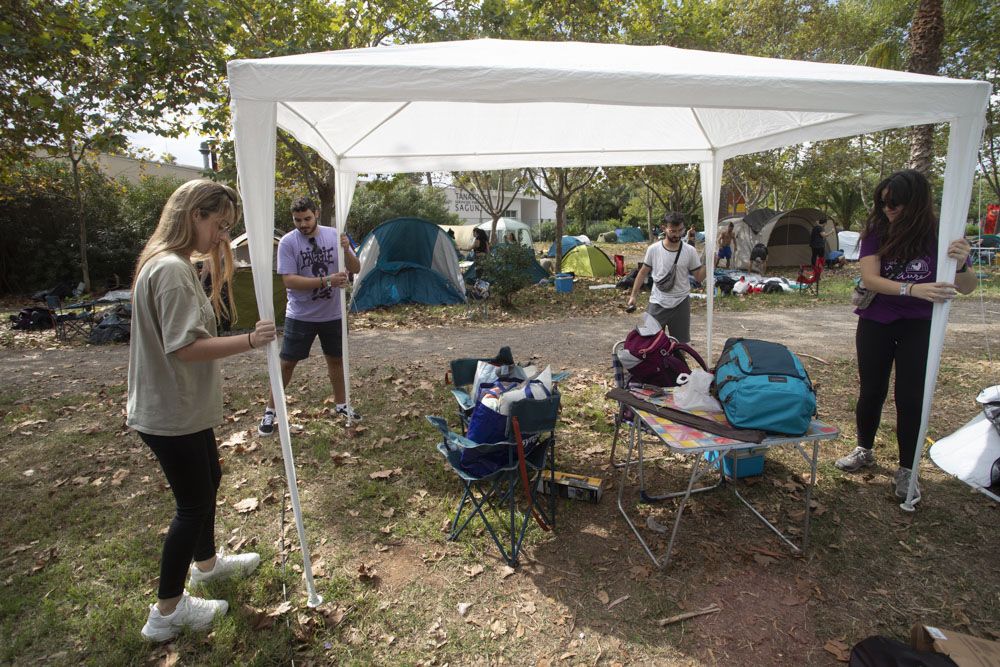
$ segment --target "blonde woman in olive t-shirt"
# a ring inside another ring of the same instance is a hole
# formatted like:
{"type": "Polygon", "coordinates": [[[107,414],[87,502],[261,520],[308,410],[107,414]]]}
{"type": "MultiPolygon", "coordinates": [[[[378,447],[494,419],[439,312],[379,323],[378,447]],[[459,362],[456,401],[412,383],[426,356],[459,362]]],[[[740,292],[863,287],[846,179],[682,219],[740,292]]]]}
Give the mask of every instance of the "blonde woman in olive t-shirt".
{"type": "Polygon", "coordinates": [[[207,600],[187,595],[185,581],[191,586],[252,571],[260,563],[258,554],[217,555],[214,540],[215,503],[221,472],[213,427],[222,422],[222,398],[218,359],[264,346],[276,338],[273,321],[259,321],[251,333],[217,338],[217,319],[223,311],[221,291],[230,284],[233,263],[228,236],[237,216],[236,193],[224,185],[205,180],[185,182],[167,201],[157,227],[138,259],[134,284],[128,381],[127,423],[154,453],[176,499],[176,514],[169,527],[162,550],[157,604],[152,604],[141,635],[151,641],[167,641],[184,629],[206,630],[217,615],[224,614],[229,606],[222,600],[207,600]],[[207,297],[190,258],[195,254],[206,256],[219,280],[213,281],[211,298],[207,297]]]}

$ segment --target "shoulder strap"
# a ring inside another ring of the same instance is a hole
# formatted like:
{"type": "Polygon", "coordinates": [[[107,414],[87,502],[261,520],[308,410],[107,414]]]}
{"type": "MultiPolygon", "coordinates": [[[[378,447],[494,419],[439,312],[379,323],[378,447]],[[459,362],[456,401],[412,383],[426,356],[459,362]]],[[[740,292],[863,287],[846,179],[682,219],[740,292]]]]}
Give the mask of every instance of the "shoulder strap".
{"type": "Polygon", "coordinates": [[[650,402],[637,397],[628,390],[615,388],[609,391],[605,397],[629,406],[705,432],[730,438],[744,442],[761,443],[767,435],[763,431],[748,429],[738,429],[732,426],[676,409],[656,405],[650,402]]]}

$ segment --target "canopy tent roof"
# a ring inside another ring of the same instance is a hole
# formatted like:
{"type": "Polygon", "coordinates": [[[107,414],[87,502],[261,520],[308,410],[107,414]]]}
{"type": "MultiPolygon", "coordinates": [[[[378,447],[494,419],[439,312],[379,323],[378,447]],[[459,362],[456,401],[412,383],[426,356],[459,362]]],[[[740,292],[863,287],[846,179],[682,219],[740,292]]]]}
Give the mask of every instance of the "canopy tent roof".
{"type": "Polygon", "coordinates": [[[278,102],[277,123],[344,171],[377,173],[414,171],[486,169],[531,166],[596,166],[706,162],[718,154],[725,158],[806,141],[846,136],[893,127],[947,121],[966,113],[982,113],[988,84],[857,66],[782,60],[655,46],[492,40],[487,39],[348,50],[230,62],[229,71],[232,99],[278,102]]]}
{"type": "MultiPolygon", "coordinates": [[[[228,63],[237,165],[254,270],[255,288],[262,318],[273,314],[270,235],[273,225],[276,126],[315,149],[336,171],[336,221],[344,226],[358,174],[448,170],[481,170],[535,166],[567,167],[699,163],[704,221],[717,221],[723,163],[727,158],[768,149],[898,127],[941,122],[951,123],[938,250],[939,280],[952,281],[956,267],[946,252],[948,240],[961,236],[990,89],[989,84],[855,66],[771,59],[653,46],[478,40],[346,50],[228,63]]],[[[268,345],[268,367],[311,605],[318,604],[298,501],[277,347],[268,345]]],[[[924,441],[950,303],[934,305],[919,443],[924,441]]],[[[712,355],[713,271],[708,270],[707,355],[712,355]]],[[[706,224],[706,254],[711,264],[715,248],[716,224],[706,224]]],[[[345,344],[344,371],[349,378],[349,360],[345,344]]],[[[911,496],[918,477],[911,477],[911,496]]]]}

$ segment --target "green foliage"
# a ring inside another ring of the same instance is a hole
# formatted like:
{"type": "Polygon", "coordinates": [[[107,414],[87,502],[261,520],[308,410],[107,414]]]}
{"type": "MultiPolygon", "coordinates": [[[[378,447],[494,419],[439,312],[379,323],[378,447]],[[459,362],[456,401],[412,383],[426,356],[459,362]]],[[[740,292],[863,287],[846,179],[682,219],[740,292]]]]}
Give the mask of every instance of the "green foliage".
{"type": "Polygon", "coordinates": [[[490,294],[497,297],[502,305],[511,306],[513,295],[520,290],[531,285],[533,281],[529,273],[534,261],[533,251],[519,244],[501,243],[494,247],[488,255],[477,260],[478,275],[490,283],[490,294]]]}
{"type": "Polygon", "coordinates": [[[373,181],[359,185],[355,193],[348,221],[348,230],[355,239],[359,241],[382,222],[400,217],[415,217],[424,219],[435,224],[450,225],[462,224],[457,215],[449,212],[445,196],[443,190],[416,185],[404,176],[397,176],[389,179],[373,181]]]}
{"type": "Polygon", "coordinates": [[[851,229],[853,221],[857,218],[859,213],[864,213],[864,202],[861,194],[856,187],[846,183],[840,182],[831,184],[826,189],[826,198],[820,203],[833,217],[834,221],[840,229],[847,230],[851,229]]]}
{"type": "Polygon", "coordinates": [[[972,223],[966,225],[965,230],[965,236],[970,237],[978,237],[980,233],[980,228],[978,224],[972,223]]]}
{"type": "Polygon", "coordinates": [[[550,221],[548,222],[542,222],[538,227],[537,241],[549,242],[549,243],[555,240],[556,224],[555,222],[550,221]]]}

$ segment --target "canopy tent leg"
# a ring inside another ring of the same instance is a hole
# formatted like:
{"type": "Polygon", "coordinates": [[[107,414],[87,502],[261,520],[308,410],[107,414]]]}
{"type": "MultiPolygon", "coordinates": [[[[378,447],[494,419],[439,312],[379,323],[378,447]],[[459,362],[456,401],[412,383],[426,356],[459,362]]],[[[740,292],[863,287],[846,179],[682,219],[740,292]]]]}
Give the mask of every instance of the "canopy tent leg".
{"type": "MultiPolygon", "coordinates": [[[[970,200],[978,146],[983,133],[985,113],[983,108],[983,113],[960,117],[950,123],[948,149],[938,233],[937,268],[937,280],[941,282],[953,282],[956,274],[956,262],[948,257],[947,250],[951,241],[963,236],[966,217],[970,200]]],[[[939,370],[946,326],[951,302],[933,305],[921,419],[916,448],[911,468],[912,472],[906,499],[900,506],[904,511],[910,512],[914,511],[913,499],[919,474],[919,464],[923,454],[934,390],[939,370]]]]}
{"type": "Polygon", "coordinates": [[[699,164],[703,210],[703,218],[705,222],[705,250],[707,313],[705,358],[710,360],[712,356],[714,295],[714,271],[716,254],[715,250],[718,225],[717,221],[721,190],[721,182],[724,160],[716,151],[713,156],[713,161],[699,164]]]}
{"type": "MultiPolygon", "coordinates": [[[[242,196],[257,306],[261,319],[274,320],[273,287],[273,257],[274,177],[276,134],[276,103],[235,99],[232,108],[238,179],[242,196]]],[[[301,548],[308,596],[308,605],[313,608],[322,603],[322,597],[316,592],[307,539],[303,522],[297,485],[277,343],[268,344],[266,351],[271,390],[275,400],[276,415],[286,476],[301,548]]]]}
{"type": "MultiPolygon", "coordinates": [[[[339,233],[346,234],[346,225],[357,181],[357,174],[353,172],[342,171],[335,165],[336,188],[335,193],[335,222],[339,233]]],[[[341,299],[342,357],[345,397],[346,404],[351,407],[348,336],[347,320],[348,316],[347,285],[341,288],[341,299]]],[[[338,255],[338,268],[342,271],[346,270],[344,249],[338,242],[337,249],[338,255]]],[[[351,410],[347,412],[347,427],[352,424],[351,410]]]]}

